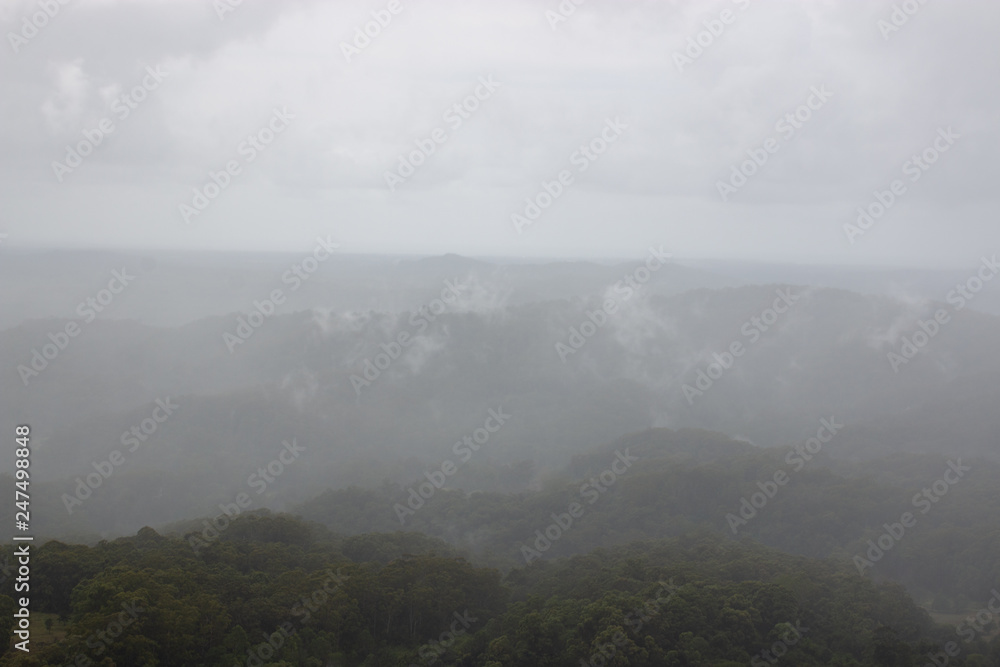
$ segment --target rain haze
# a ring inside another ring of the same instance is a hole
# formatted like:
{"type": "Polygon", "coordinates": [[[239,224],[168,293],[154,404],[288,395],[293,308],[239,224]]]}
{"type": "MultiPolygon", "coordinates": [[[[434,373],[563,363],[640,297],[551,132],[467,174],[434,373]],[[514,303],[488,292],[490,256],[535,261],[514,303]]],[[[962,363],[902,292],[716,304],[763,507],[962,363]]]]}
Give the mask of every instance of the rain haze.
{"type": "Polygon", "coordinates": [[[0,665],[452,666],[707,665],[1000,666],[1000,412],[1000,271],[997,4],[985,0],[620,2],[601,1],[10,0],[0,10],[0,443],[1,516],[10,536],[0,547],[0,665]]]}

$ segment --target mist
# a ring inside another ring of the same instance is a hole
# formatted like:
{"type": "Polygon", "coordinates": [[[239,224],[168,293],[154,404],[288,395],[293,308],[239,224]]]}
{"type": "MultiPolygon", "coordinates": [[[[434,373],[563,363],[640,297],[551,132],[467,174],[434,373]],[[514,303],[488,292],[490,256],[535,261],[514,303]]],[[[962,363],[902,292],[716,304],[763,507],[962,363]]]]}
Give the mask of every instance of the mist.
{"type": "Polygon", "coordinates": [[[7,44],[0,60],[0,310],[1,482],[12,499],[0,512],[13,537],[0,548],[0,604],[11,639],[0,664],[243,665],[853,665],[1000,665],[998,487],[1000,415],[1000,236],[997,220],[997,6],[986,2],[641,2],[344,2],[19,0],[0,9],[7,44]]]}

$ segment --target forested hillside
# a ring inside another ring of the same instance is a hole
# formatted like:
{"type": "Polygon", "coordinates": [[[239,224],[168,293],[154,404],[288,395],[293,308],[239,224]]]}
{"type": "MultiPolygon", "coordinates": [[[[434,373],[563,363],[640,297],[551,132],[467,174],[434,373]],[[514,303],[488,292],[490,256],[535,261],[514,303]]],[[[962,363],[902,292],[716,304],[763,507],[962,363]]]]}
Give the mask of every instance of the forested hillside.
{"type": "Polygon", "coordinates": [[[575,501],[584,511],[545,551],[536,550],[538,559],[573,555],[638,539],[682,536],[693,529],[704,529],[727,539],[751,538],[782,551],[819,558],[830,557],[852,564],[857,555],[872,565],[860,564],[864,575],[900,581],[923,602],[939,611],[963,611],[991,597],[991,588],[1000,582],[1000,487],[996,483],[1000,466],[990,461],[913,454],[854,464],[829,457],[822,446],[812,455],[804,443],[794,447],[763,449],[706,431],[657,429],[626,437],[576,457],[564,471],[546,480],[542,490],[512,494],[467,492],[450,488],[435,489],[426,501],[420,494],[429,490],[427,477],[415,478],[410,485],[331,490],[296,508],[302,516],[343,534],[406,529],[437,536],[500,568],[535,558],[522,552],[575,501]],[[889,541],[890,548],[868,557],[869,540],[877,541],[906,512],[912,513],[914,525],[889,541]],[[638,460],[621,474],[599,476],[614,465],[618,451],[638,460]],[[949,464],[967,469],[955,474],[949,464]]]}
{"type": "MultiPolygon", "coordinates": [[[[734,543],[703,533],[672,540],[639,542],[552,563],[539,562],[502,573],[457,559],[446,544],[411,533],[344,537],[284,515],[239,517],[213,543],[196,553],[184,539],[164,537],[148,527],[135,536],[88,547],[49,542],[33,556],[35,617],[48,630],[34,639],[31,655],[7,648],[0,663],[13,666],[84,665],[157,665],[178,667],[252,665],[279,667],[451,665],[473,667],[575,667],[582,664],[653,666],[769,664],[780,656],[794,665],[917,665],[923,656],[959,639],[954,629],[935,625],[898,585],[874,583],[835,563],[785,555],[750,543],[734,543]]],[[[1000,658],[1000,643],[973,635],[953,664],[985,666],[1000,658]]],[[[13,610],[9,580],[0,605],[13,610]]]]}

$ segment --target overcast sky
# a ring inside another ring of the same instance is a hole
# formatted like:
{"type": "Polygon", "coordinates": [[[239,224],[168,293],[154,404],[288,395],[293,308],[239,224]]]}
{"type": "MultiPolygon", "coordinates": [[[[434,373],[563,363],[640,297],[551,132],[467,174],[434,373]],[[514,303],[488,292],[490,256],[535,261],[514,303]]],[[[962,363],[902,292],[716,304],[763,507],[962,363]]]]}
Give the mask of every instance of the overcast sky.
{"type": "Polygon", "coordinates": [[[650,244],[666,245],[677,259],[702,257],[959,267],[975,265],[980,254],[1000,251],[997,114],[1000,6],[993,0],[909,3],[893,18],[892,2],[598,2],[557,2],[408,0],[332,2],[246,0],[223,13],[226,0],[70,0],[45,16],[42,3],[7,1],[0,5],[0,82],[0,232],[6,249],[52,246],[308,250],[318,234],[331,234],[344,252],[591,257],[637,256],[650,244]],[[863,234],[846,231],[879,190],[889,207],[863,234]],[[386,184],[418,142],[426,147],[413,174],[386,184]],[[542,213],[518,229],[511,219],[541,194],[542,213]],[[198,211],[211,172],[228,185],[198,211]],[[87,151],[102,128],[114,127],[74,168],[66,147],[87,151]],[[355,30],[379,18],[385,24],[365,47],[355,30]],[[751,154],[764,164],[743,164],[750,178],[729,180],[751,154]],[[775,123],[798,110],[796,125],[775,123]],[[231,161],[238,174],[219,177],[231,161]],[[549,203],[543,182],[559,195],[549,203]],[[934,164],[909,162],[924,153],[934,164]],[[591,144],[593,160],[576,151],[591,144]]]}

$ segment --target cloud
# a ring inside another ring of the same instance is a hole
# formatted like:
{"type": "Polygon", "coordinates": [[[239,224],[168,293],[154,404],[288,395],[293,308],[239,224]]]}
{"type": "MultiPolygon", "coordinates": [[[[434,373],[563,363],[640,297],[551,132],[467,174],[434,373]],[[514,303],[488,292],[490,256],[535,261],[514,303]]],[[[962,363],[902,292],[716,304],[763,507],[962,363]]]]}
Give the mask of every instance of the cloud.
{"type": "MultiPolygon", "coordinates": [[[[245,1],[220,21],[209,2],[74,0],[20,52],[0,60],[6,95],[0,106],[0,191],[11,213],[10,247],[44,244],[290,250],[317,233],[333,231],[355,251],[622,257],[666,228],[674,234],[677,256],[789,256],[836,262],[959,263],[985,238],[1000,246],[995,227],[998,132],[994,119],[998,101],[991,29],[1000,13],[995,3],[928,4],[887,41],[876,25],[893,10],[888,0],[861,5],[830,2],[619,3],[591,0],[553,29],[544,13],[557,3],[411,2],[349,63],[342,51],[381,3],[245,1]],[[843,244],[841,226],[941,126],[952,125],[965,138],[856,249],[843,244]],[[172,74],[118,134],[62,186],[51,177],[50,161],[93,120],[106,115],[109,99],[134,86],[146,66],[160,64],[172,74]],[[233,156],[240,142],[260,128],[276,105],[295,113],[293,124],[201,218],[198,229],[184,228],[177,218],[177,205],[233,156]],[[592,140],[610,116],[630,125],[619,141],[586,171],[574,171],[574,184],[533,228],[530,240],[513,234],[508,217],[546,179],[571,166],[571,156],[592,140]],[[714,185],[775,131],[775,123],[821,84],[835,94],[727,205],[720,202],[714,185]],[[444,111],[468,95],[482,75],[503,84],[392,194],[383,179],[401,154],[442,126],[444,111]],[[680,73],[673,58],[725,9],[737,19],[680,73]]],[[[0,15],[2,32],[16,30],[35,5],[23,1],[0,15]]]]}

